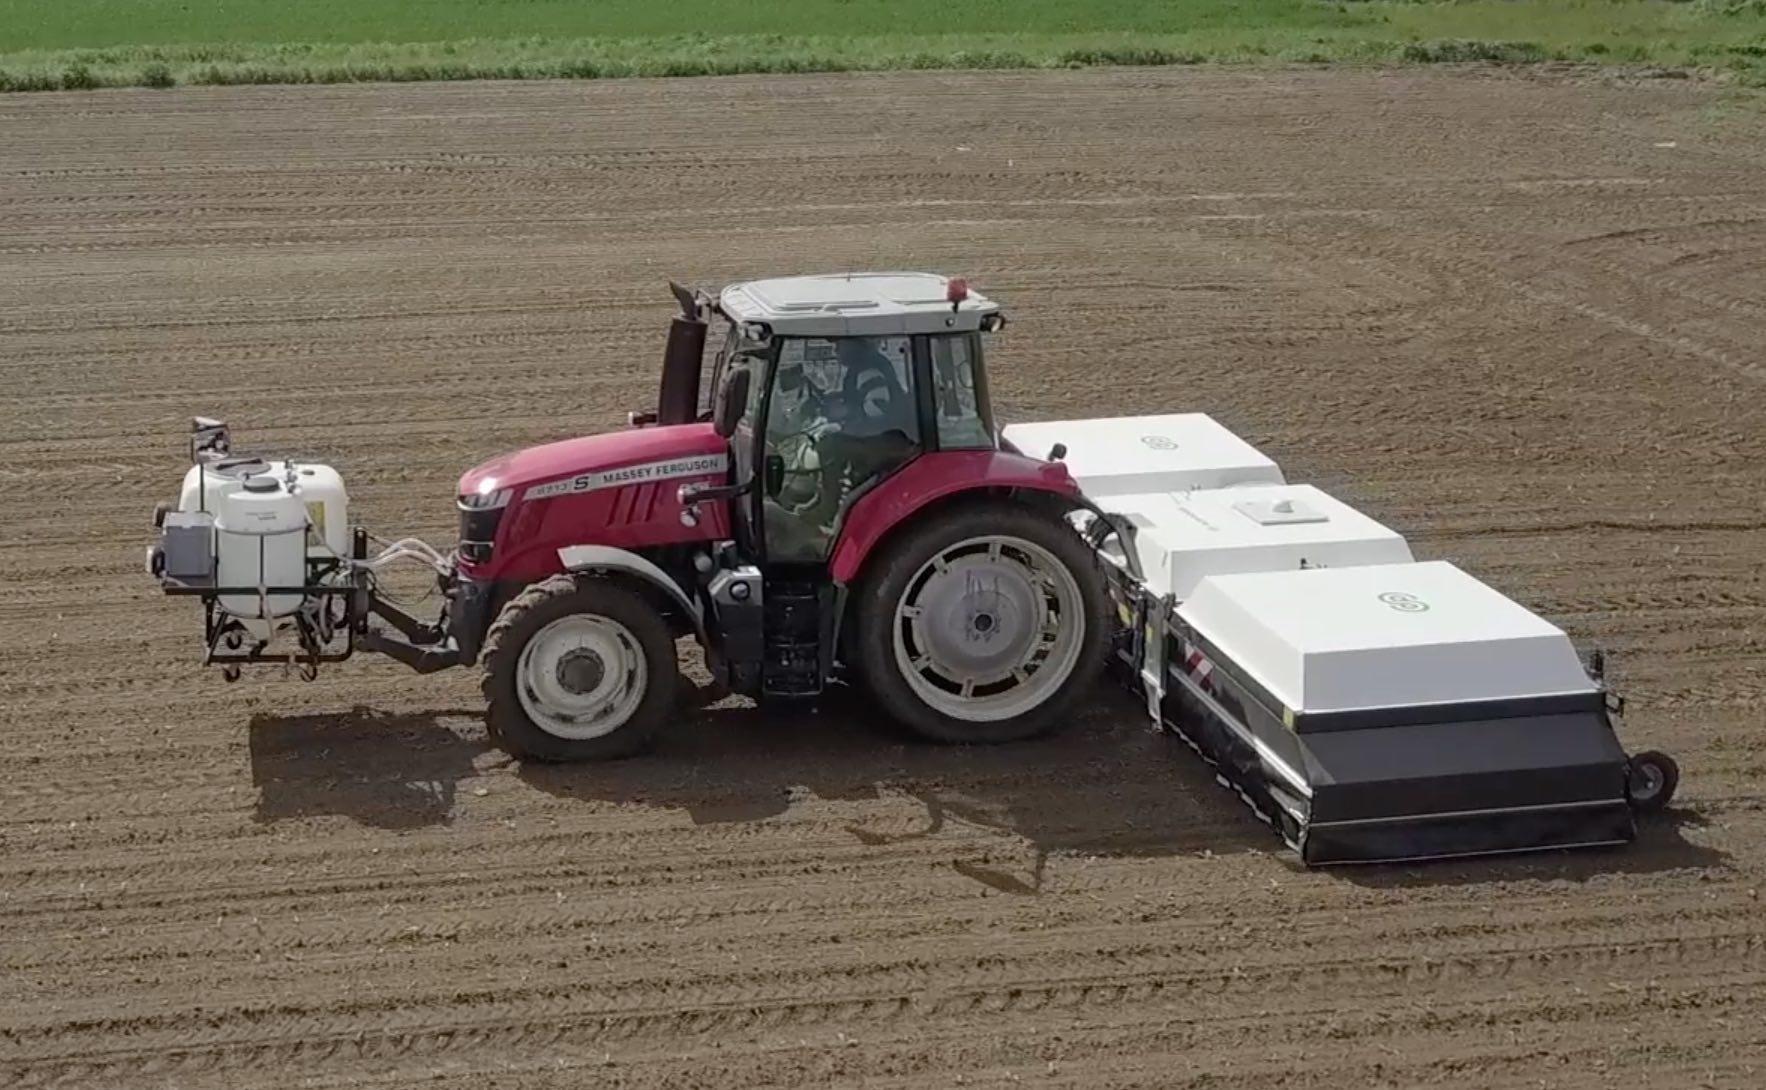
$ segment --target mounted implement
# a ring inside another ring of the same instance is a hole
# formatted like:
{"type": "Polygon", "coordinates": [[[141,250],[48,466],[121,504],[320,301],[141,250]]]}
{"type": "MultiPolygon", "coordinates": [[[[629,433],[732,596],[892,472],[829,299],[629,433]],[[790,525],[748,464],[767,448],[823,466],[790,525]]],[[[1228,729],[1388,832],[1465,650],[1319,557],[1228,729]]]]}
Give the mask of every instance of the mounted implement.
{"type": "Polygon", "coordinates": [[[420,671],[480,666],[491,734],[511,754],[534,760],[605,760],[639,751],[678,711],[676,639],[697,639],[720,686],[764,702],[813,699],[832,684],[855,683],[922,738],[953,743],[1009,743],[1058,728],[1108,667],[1143,696],[1154,723],[1183,735],[1311,863],[1421,857],[1629,841],[1636,811],[1667,802],[1677,773],[1660,754],[1626,759],[1610,729],[1616,703],[1558,630],[1448,565],[1415,563],[1403,538],[1314,489],[1287,483],[1273,461],[1201,414],[998,426],[985,382],[984,342],[1005,323],[996,305],[956,279],[904,273],[780,278],[732,285],[713,298],[678,287],[656,409],[631,415],[627,429],[516,451],[469,470],[458,485],[459,539],[447,553],[410,539],[381,544],[348,523],[348,493],[331,467],[235,455],[224,423],[199,418],[179,503],[164,510],[147,565],[166,592],[203,601],[207,658],[234,678],[245,663],[294,663],[308,676],[359,649],[389,655],[420,671]],[[381,593],[382,572],[394,562],[429,566],[445,597],[434,621],[410,616],[381,593]],[[713,322],[719,331],[708,383],[700,379],[713,322]]]}

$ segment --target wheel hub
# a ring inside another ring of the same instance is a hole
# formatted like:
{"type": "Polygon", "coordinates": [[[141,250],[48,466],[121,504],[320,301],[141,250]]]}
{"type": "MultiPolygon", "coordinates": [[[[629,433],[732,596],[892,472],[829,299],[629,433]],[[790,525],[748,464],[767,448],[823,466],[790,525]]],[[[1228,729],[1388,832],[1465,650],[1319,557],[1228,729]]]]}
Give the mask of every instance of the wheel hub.
{"type": "Polygon", "coordinates": [[[1634,773],[1639,779],[1638,787],[1635,793],[1638,798],[1644,800],[1653,799],[1661,790],[1664,778],[1660,770],[1646,764],[1642,766],[1634,773]]]}
{"type": "Polygon", "coordinates": [[[564,691],[573,695],[580,695],[594,692],[601,684],[607,672],[602,658],[594,651],[586,648],[572,648],[561,656],[556,668],[556,678],[564,691]]]}
{"type": "Polygon", "coordinates": [[[581,613],[557,619],[533,635],[524,646],[517,664],[517,699],[538,728],[562,738],[585,740],[605,736],[627,722],[642,701],[648,682],[648,671],[641,647],[631,631],[609,617],[581,613]]]}
{"type": "Polygon", "coordinates": [[[984,683],[1009,676],[1011,667],[1025,661],[1040,629],[1041,595],[1026,569],[984,557],[961,560],[930,576],[919,597],[921,611],[919,631],[934,661],[958,676],[984,683]]]}

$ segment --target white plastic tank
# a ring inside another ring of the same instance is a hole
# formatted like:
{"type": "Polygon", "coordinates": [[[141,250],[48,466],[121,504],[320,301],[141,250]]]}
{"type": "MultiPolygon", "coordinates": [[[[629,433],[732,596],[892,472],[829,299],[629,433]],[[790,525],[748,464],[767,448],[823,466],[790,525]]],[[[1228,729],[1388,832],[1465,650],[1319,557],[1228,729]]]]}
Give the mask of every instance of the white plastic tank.
{"type": "MultiPolygon", "coordinates": [[[[351,536],[348,512],[348,496],[340,474],[331,466],[314,463],[291,463],[294,494],[304,503],[311,530],[307,540],[308,555],[343,558],[350,556],[351,536]]],[[[276,470],[278,478],[286,472],[279,466],[276,470]]]]}
{"type": "Polygon", "coordinates": [[[251,457],[235,457],[215,462],[192,465],[185,474],[180,493],[178,510],[186,512],[205,511],[213,514],[219,512],[222,499],[226,494],[238,488],[248,477],[270,473],[279,467],[274,463],[251,457]]]}
{"type": "Polygon", "coordinates": [[[292,470],[294,493],[305,506],[311,529],[307,538],[307,552],[314,557],[348,557],[351,544],[347,491],[339,473],[330,465],[267,460],[245,456],[190,467],[182,482],[178,511],[205,511],[218,514],[231,494],[252,476],[268,476],[285,482],[292,470]]]}
{"type": "MultiPolygon", "coordinates": [[[[297,587],[306,584],[306,535],[309,526],[306,505],[279,477],[263,474],[248,478],[224,492],[216,505],[217,585],[224,588],[297,587]]],[[[298,593],[260,595],[255,592],[219,595],[218,606],[225,612],[244,618],[273,618],[293,614],[300,606],[304,596],[298,593]]]]}

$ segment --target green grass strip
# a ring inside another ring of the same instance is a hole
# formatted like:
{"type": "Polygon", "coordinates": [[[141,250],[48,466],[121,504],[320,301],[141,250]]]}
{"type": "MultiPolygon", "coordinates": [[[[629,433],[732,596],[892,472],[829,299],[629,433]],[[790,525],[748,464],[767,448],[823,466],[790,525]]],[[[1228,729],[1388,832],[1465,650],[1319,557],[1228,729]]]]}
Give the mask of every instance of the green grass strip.
{"type": "Polygon", "coordinates": [[[1766,85],[1766,0],[1115,0],[975,0],[966,6],[922,0],[678,0],[665,4],[618,0],[327,0],[229,0],[225,5],[186,0],[0,0],[0,91],[59,90],[104,87],[430,80],[600,78],[941,69],[1039,69],[1125,65],[1300,63],[1304,64],[1577,63],[1670,69],[1766,85]]]}

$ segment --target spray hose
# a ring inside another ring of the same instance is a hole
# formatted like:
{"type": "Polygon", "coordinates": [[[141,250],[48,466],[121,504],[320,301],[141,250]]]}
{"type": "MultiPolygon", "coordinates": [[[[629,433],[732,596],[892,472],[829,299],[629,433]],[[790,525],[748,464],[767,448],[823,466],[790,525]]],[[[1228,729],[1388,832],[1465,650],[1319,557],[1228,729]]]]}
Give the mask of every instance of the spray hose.
{"type": "Polygon", "coordinates": [[[432,546],[416,538],[406,538],[389,544],[375,537],[376,542],[385,546],[380,553],[370,559],[349,561],[353,568],[376,572],[400,560],[414,560],[424,564],[440,574],[447,575],[453,568],[452,559],[444,556],[432,546]]]}

